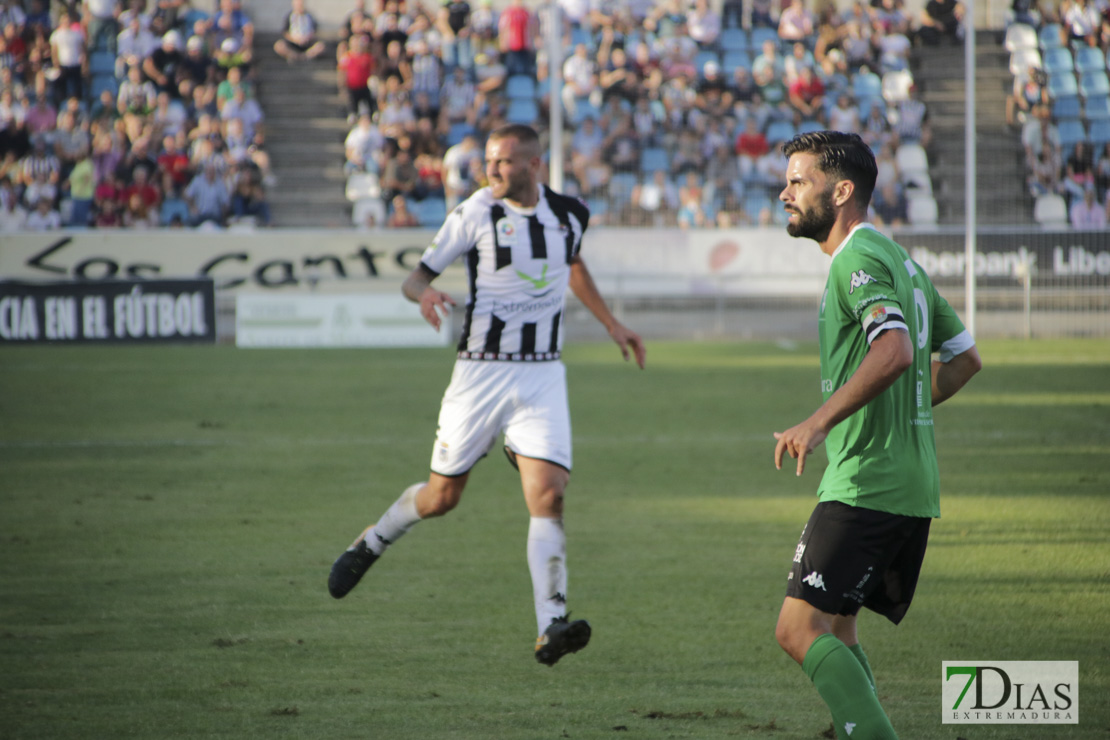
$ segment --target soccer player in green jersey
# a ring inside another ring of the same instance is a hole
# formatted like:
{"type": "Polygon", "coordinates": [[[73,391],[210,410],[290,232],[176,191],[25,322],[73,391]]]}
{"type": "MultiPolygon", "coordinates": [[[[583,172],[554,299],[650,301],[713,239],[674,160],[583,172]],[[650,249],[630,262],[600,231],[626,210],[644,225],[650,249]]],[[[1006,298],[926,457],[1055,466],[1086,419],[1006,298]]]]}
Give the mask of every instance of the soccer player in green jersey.
{"type": "Polygon", "coordinates": [[[798,543],[775,633],[780,646],[802,666],[831,711],[837,736],[854,740],[888,739],[897,737],[876,695],[873,676],[857,635],[856,614],[865,606],[898,624],[910,605],[925,551],[931,518],[939,516],[939,485],[931,409],[958,391],[982,366],[973,340],[924,272],[899,245],[865,222],[877,171],[873,153],[857,134],[823,131],[798,135],[785,145],[787,184],[779,196],[787,213],[790,236],[813,239],[832,260],[818,321],[824,403],[805,421],[776,434],[775,465],[781,470],[784,454],[797,459],[796,474],[803,474],[807,455],[824,441],[829,462],[818,489],[819,501],[798,543]]]}

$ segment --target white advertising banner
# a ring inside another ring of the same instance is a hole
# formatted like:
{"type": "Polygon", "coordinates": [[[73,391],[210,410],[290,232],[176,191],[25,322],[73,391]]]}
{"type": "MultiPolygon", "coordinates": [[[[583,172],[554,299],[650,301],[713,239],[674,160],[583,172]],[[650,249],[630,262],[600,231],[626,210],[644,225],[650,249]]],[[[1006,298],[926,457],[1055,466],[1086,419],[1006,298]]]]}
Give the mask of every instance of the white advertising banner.
{"type": "MultiPolygon", "coordinates": [[[[414,268],[436,232],[425,230],[393,230],[376,232],[267,230],[246,233],[163,230],[158,232],[91,231],[6,235],[0,244],[0,279],[101,281],[115,279],[210,278],[221,292],[304,293],[396,292],[401,280],[414,268]]],[[[822,290],[829,260],[812,241],[789,238],[781,228],[706,230],[597,228],[587,231],[582,255],[605,295],[690,295],[819,296],[822,290]]],[[[456,294],[466,290],[466,274],[460,261],[438,278],[437,287],[456,294]]]]}
{"type": "Polygon", "coordinates": [[[236,345],[240,347],[394,347],[445,346],[449,340],[449,331],[436,332],[419,314],[419,308],[399,295],[371,294],[345,295],[340,294],[320,295],[240,293],[236,297],[236,345]]]}

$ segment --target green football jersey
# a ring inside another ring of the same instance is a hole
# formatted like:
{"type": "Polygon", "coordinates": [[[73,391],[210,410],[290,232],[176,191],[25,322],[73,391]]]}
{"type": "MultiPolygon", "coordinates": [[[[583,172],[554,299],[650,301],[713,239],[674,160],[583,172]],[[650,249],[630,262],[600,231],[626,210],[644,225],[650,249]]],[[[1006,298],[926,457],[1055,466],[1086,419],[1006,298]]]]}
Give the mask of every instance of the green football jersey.
{"type": "Polygon", "coordinates": [[[829,462],[817,493],[822,501],[835,500],[851,505],[902,515],[920,517],[939,517],[939,477],[934,437],[931,395],[931,353],[940,352],[943,361],[974,345],[954,311],[938,293],[927,276],[902,247],[868,225],[857,227],[834,253],[819,316],[822,392],[826,400],[855,373],[872,342],[882,331],[899,328],[908,332],[913,348],[913,363],[891,387],[832,429],[825,442],[829,462]]]}

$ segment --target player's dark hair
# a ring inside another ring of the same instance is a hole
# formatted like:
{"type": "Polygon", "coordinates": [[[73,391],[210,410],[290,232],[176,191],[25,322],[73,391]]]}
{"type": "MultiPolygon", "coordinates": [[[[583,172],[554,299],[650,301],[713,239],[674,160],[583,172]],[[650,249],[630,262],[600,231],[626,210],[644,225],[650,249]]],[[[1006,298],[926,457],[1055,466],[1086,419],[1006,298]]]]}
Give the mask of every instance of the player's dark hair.
{"type": "Polygon", "coordinates": [[[513,138],[523,144],[539,145],[539,137],[537,131],[530,126],[523,124],[506,124],[490,132],[489,139],[513,138]]]}
{"type": "Polygon", "coordinates": [[[850,180],[854,186],[855,197],[860,208],[865,208],[869,205],[877,177],[877,165],[873,152],[858,134],[826,130],[799,134],[795,136],[782,147],[787,158],[796,153],[806,153],[816,155],[816,168],[836,180],[850,180]]]}

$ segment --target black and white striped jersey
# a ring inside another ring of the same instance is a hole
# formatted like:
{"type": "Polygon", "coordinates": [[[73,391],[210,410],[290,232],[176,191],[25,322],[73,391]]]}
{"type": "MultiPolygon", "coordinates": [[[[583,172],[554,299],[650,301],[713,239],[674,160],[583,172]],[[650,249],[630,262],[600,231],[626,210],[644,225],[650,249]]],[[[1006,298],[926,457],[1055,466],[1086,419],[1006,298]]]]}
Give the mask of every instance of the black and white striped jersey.
{"type": "Polygon", "coordinates": [[[515,361],[543,361],[559,359],[563,337],[562,320],[572,258],[578,254],[589,215],[587,207],[576,199],[555,192],[541,184],[538,204],[533,209],[519,209],[493,197],[488,187],[480,189],[449,214],[431,246],[422,255],[422,265],[437,275],[458,258],[464,258],[468,274],[469,290],[457,356],[464,359],[515,361]]]}

